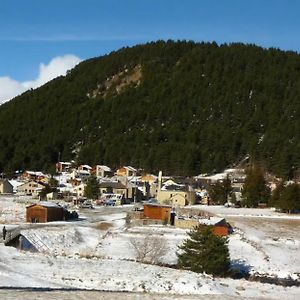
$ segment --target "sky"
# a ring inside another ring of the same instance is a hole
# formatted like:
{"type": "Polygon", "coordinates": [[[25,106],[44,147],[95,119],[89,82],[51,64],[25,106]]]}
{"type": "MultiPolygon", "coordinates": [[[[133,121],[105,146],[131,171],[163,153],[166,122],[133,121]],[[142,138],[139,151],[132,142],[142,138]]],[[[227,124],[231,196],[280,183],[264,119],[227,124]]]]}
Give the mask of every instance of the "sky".
{"type": "Polygon", "coordinates": [[[267,48],[272,47],[300,52],[300,40],[298,36],[300,25],[300,0],[294,0],[114,0],[0,0],[0,103],[13,97],[29,88],[35,88],[60,75],[64,75],[66,71],[85,59],[102,55],[125,46],[130,46],[160,39],[182,39],[200,41],[215,41],[220,44],[234,42],[253,43],[267,48]]]}

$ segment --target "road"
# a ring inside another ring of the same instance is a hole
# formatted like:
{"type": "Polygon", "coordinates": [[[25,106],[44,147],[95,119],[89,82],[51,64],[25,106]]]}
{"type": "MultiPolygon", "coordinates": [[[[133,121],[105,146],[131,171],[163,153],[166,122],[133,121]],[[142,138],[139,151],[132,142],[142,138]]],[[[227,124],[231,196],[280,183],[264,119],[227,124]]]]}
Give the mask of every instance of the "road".
{"type": "MultiPolygon", "coordinates": [[[[119,293],[112,292],[90,291],[41,291],[19,290],[0,290],[0,299],[11,300],[29,300],[36,299],[47,300],[74,300],[72,299],[81,300],[109,300],[113,299],[118,300],[141,300],[139,299],[148,300],[194,300],[198,299],[200,300],[204,299],[211,300],[216,300],[220,299],[220,295],[199,295],[193,296],[183,295],[185,296],[177,295],[166,295],[138,293],[129,293],[125,292],[119,293]]],[[[222,295],[222,300],[228,300],[243,299],[245,298],[222,295]]],[[[254,300],[256,298],[250,298],[254,300]]]]}

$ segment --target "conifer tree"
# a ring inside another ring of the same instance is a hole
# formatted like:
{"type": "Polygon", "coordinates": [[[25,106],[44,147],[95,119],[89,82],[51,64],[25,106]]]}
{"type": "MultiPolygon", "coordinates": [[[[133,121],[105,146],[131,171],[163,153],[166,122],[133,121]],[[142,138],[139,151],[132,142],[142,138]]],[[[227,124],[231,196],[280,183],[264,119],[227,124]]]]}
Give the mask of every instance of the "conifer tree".
{"type": "Polygon", "coordinates": [[[86,197],[89,199],[97,199],[100,193],[99,184],[96,177],[93,175],[92,175],[88,178],[87,183],[84,192],[85,197],[86,197]]]}
{"type": "Polygon", "coordinates": [[[300,186],[297,184],[295,183],[287,185],[283,190],[279,201],[279,207],[283,209],[285,211],[290,212],[293,210],[300,210],[300,186]]]}
{"type": "Polygon", "coordinates": [[[230,180],[228,176],[221,182],[218,182],[210,186],[209,190],[209,194],[214,203],[223,205],[224,204],[227,202],[229,194],[230,196],[232,192],[231,180],[230,182],[230,180]]]}
{"type": "Polygon", "coordinates": [[[283,182],[280,182],[273,191],[270,200],[270,206],[273,206],[277,208],[281,208],[281,201],[282,193],[285,187],[284,186],[283,182]]]}
{"type": "Polygon", "coordinates": [[[249,168],[246,172],[246,177],[244,185],[242,191],[242,199],[243,204],[247,207],[257,207],[259,203],[268,203],[268,202],[270,195],[270,190],[266,183],[263,172],[262,172],[261,168],[260,168],[256,166],[249,168]]]}
{"type": "Polygon", "coordinates": [[[189,238],[185,240],[181,246],[179,246],[179,250],[177,253],[178,259],[178,263],[179,267],[199,273],[205,272],[209,274],[222,276],[226,275],[229,269],[230,265],[229,252],[227,244],[227,239],[222,237],[217,236],[212,233],[212,226],[204,226],[198,225],[188,233],[189,238]]]}

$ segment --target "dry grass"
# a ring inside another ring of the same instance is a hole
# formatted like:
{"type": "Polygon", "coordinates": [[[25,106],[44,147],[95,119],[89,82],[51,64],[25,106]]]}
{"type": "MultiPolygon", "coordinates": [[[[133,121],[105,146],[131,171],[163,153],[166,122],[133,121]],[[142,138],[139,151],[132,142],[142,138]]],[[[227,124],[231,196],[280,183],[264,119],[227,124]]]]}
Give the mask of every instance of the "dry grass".
{"type": "Polygon", "coordinates": [[[84,248],[86,249],[82,249],[79,253],[77,253],[80,258],[91,259],[107,259],[109,258],[104,255],[100,254],[98,254],[96,253],[96,249],[90,248],[84,248]]]}
{"type": "Polygon", "coordinates": [[[94,249],[88,248],[84,249],[79,252],[79,257],[82,258],[91,259],[95,257],[95,253],[94,249]]]}
{"type": "Polygon", "coordinates": [[[97,225],[95,227],[96,229],[101,230],[107,230],[113,226],[111,223],[105,222],[99,222],[101,223],[97,223],[97,225]]]}

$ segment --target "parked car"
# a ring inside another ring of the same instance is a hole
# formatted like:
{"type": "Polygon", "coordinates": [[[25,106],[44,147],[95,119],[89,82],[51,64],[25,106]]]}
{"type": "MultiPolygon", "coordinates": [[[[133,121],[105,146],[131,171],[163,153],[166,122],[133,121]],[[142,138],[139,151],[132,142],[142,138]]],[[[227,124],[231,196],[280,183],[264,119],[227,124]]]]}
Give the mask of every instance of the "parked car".
{"type": "Polygon", "coordinates": [[[112,194],[107,193],[102,195],[101,200],[103,200],[105,205],[113,206],[117,205],[121,205],[123,200],[123,195],[121,194],[112,194]]]}
{"type": "Polygon", "coordinates": [[[81,208],[85,208],[94,209],[94,207],[91,201],[87,200],[85,201],[81,204],[78,206],[81,208]]]}
{"type": "Polygon", "coordinates": [[[105,205],[108,206],[115,206],[116,202],[115,204],[115,200],[111,199],[109,199],[105,201],[105,205]]]}

